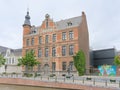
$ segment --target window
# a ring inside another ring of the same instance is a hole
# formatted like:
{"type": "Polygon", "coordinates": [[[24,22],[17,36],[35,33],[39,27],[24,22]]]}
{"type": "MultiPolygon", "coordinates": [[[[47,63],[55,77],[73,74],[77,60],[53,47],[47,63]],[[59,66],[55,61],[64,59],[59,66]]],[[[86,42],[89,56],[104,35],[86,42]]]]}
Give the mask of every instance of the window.
{"type": "Polygon", "coordinates": [[[63,32],[62,35],[62,40],[66,40],[66,32],[63,32]]]}
{"type": "Polygon", "coordinates": [[[14,64],[14,58],[12,58],[12,64],[14,64]]]}
{"type": "Polygon", "coordinates": [[[45,48],[45,57],[48,57],[49,52],[48,48],[45,48]]]}
{"type": "Polygon", "coordinates": [[[34,38],[32,38],[31,43],[31,45],[34,45],[34,38]]]}
{"type": "Polygon", "coordinates": [[[27,46],[29,46],[29,39],[27,39],[26,42],[27,46]]]}
{"type": "Polygon", "coordinates": [[[73,39],[74,36],[73,31],[70,31],[69,34],[69,39],[73,39]]]}
{"type": "Polygon", "coordinates": [[[73,61],[69,62],[69,67],[72,72],[73,70],[73,61]]]}
{"type": "Polygon", "coordinates": [[[62,69],[63,71],[66,70],[66,62],[62,62],[62,69]]]}
{"type": "Polygon", "coordinates": [[[42,55],[42,50],[40,49],[38,49],[38,57],[41,57],[42,55]]]}
{"type": "Polygon", "coordinates": [[[42,44],[42,36],[40,36],[39,39],[39,44],[42,44]]]}
{"type": "Polygon", "coordinates": [[[74,47],[75,46],[71,45],[69,47],[69,55],[73,55],[74,51],[74,47]]]}
{"type": "Polygon", "coordinates": [[[53,38],[52,39],[54,43],[56,40],[56,34],[53,34],[53,38]]]}
{"type": "Polygon", "coordinates": [[[50,36],[46,35],[45,40],[46,43],[50,42],[49,41],[49,37],[50,36]]]}
{"type": "Polygon", "coordinates": [[[55,71],[56,69],[56,62],[52,62],[52,71],[55,71]]]}
{"type": "Polygon", "coordinates": [[[56,48],[54,46],[52,49],[52,55],[53,57],[56,56],[56,48]]]}
{"type": "Polygon", "coordinates": [[[72,22],[71,21],[67,23],[69,25],[67,26],[72,26],[72,22]]]}
{"type": "Polygon", "coordinates": [[[62,56],[65,56],[66,54],[66,46],[62,46],[62,56]]]}

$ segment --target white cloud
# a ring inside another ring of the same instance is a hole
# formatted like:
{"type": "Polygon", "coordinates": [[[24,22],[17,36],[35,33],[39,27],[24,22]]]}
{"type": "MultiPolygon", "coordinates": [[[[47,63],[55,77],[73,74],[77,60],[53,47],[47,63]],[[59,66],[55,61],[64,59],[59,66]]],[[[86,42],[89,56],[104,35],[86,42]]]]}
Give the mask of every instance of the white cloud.
{"type": "Polygon", "coordinates": [[[119,39],[120,31],[120,26],[119,28],[120,22],[120,10],[119,12],[120,4],[119,6],[120,2],[119,0],[86,0],[41,0],[0,0],[0,13],[1,11],[0,20],[0,45],[3,45],[12,48],[21,48],[22,46],[22,25],[24,21],[24,17],[26,14],[27,7],[29,6],[31,19],[31,23],[35,25],[40,25],[44,19],[44,15],[48,12],[55,22],[56,21],[63,19],[69,18],[77,16],[80,16],[82,11],[85,11],[87,18],[88,25],[90,37],[90,46],[96,49],[99,48],[105,48],[115,46],[119,49],[120,49],[120,37],[119,39]]]}

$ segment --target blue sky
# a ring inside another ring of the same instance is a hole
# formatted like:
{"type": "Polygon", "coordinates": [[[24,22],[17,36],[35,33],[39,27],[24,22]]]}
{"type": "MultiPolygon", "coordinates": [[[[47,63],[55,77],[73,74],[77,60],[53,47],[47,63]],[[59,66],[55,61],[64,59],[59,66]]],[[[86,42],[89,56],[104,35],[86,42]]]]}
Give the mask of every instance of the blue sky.
{"type": "Polygon", "coordinates": [[[90,47],[94,49],[98,49],[114,47],[119,50],[120,50],[120,9],[119,11],[120,5],[120,0],[0,0],[0,42],[0,46],[3,46],[11,48],[22,48],[22,32],[23,34],[22,26],[24,22],[24,18],[26,14],[27,8],[28,6],[29,8],[31,19],[31,24],[37,26],[41,25],[42,22],[46,13],[50,14],[51,18],[53,18],[54,21],[58,21],[62,19],[65,19],[78,16],[81,16],[81,12],[84,11],[86,14],[89,32],[90,46],[90,47]]]}

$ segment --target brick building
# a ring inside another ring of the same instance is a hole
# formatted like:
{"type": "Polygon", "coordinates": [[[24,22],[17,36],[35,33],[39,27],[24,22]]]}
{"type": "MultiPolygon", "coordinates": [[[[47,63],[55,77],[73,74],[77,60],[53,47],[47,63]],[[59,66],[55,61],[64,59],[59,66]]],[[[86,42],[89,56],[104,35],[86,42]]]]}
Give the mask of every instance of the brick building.
{"type": "Polygon", "coordinates": [[[32,25],[31,27],[29,12],[28,11],[26,17],[25,15],[25,20],[23,26],[23,44],[22,55],[24,56],[28,50],[34,50],[37,58],[41,63],[38,67],[35,67],[35,70],[39,71],[43,71],[46,73],[50,71],[67,71],[68,67],[69,67],[71,71],[75,71],[73,60],[72,56],[81,49],[84,51],[86,58],[86,67],[88,70],[89,66],[89,40],[88,29],[87,25],[86,16],[84,12],[83,11],[81,16],[80,16],[54,22],[47,13],[45,16],[45,18],[41,25],[36,27],[37,26],[32,25]]]}

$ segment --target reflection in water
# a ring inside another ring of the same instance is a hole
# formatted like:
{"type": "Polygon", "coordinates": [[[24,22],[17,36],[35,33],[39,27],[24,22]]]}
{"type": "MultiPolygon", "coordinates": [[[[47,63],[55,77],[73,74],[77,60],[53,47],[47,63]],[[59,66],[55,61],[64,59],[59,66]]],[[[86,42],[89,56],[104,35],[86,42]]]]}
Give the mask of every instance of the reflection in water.
{"type": "Polygon", "coordinates": [[[67,90],[65,89],[60,89],[50,88],[36,87],[25,86],[21,86],[9,85],[0,85],[0,90],[67,90]]]}

